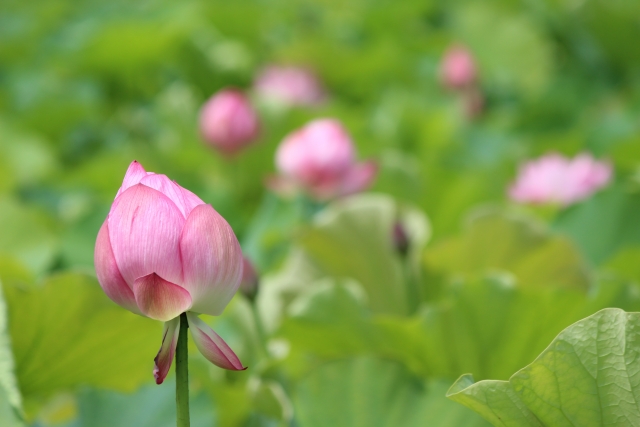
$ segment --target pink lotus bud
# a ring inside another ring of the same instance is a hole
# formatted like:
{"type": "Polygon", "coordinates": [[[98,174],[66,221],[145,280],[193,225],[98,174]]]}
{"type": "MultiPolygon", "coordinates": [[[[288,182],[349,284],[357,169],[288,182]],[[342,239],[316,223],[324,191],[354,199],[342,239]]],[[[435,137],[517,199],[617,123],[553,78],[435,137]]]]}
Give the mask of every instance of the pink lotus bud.
{"type": "Polygon", "coordinates": [[[372,182],[377,172],[377,165],[373,162],[356,163],[355,156],[355,150],[351,139],[339,121],[332,119],[317,119],[290,134],[282,141],[276,153],[276,165],[281,175],[275,184],[276,189],[289,187],[302,188],[317,199],[324,200],[359,192],[367,188],[372,182]]]}
{"type": "Polygon", "coordinates": [[[558,154],[550,154],[525,164],[521,167],[516,182],[509,188],[509,195],[515,201],[525,203],[569,205],[586,198],[609,183],[612,173],[612,169],[609,163],[596,161],[590,154],[584,153],[570,160],[558,154]]]}
{"type": "Polygon", "coordinates": [[[406,256],[409,250],[410,246],[410,241],[405,228],[400,221],[396,221],[393,227],[392,235],[393,241],[394,246],[397,252],[402,256],[406,256]]]}
{"type": "Polygon", "coordinates": [[[252,302],[254,301],[257,295],[259,286],[259,279],[256,271],[252,264],[248,258],[244,257],[243,260],[243,273],[240,285],[240,292],[248,299],[252,302]]]}
{"type": "Polygon", "coordinates": [[[291,66],[280,66],[272,65],[263,69],[256,78],[254,85],[256,92],[264,99],[289,106],[302,106],[315,105],[320,103],[325,99],[325,94],[316,76],[309,70],[291,66]]]}
{"type": "MultiPolygon", "coordinates": [[[[242,251],[230,225],[212,208],[195,195],[163,175],[146,172],[140,164],[134,161],[129,168],[108,215],[97,236],[94,259],[98,281],[108,297],[117,304],[139,315],[166,322],[162,345],[157,357],[154,373],[158,385],[163,381],[173,360],[179,331],[181,313],[188,312],[191,320],[197,313],[219,315],[238,289],[242,273],[242,251]]],[[[212,331],[196,335],[191,328],[197,347],[206,346],[209,352],[218,354],[208,359],[224,369],[240,370],[244,368],[237,357],[219,338],[211,338],[212,331]]]]}
{"type": "Polygon", "coordinates": [[[440,78],[443,85],[450,89],[464,89],[476,83],[477,73],[476,65],[473,57],[469,50],[462,46],[456,45],[447,50],[444,55],[440,68],[440,78]]]}
{"type": "Polygon", "coordinates": [[[232,89],[224,89],[212,96],[202,107],[200,115],[200,127],[201,135],[208,144],[226,154],[235,154],[256,140],[259,133],[260,124],[258,115],[247,98],[242,92],[232,89]]]}

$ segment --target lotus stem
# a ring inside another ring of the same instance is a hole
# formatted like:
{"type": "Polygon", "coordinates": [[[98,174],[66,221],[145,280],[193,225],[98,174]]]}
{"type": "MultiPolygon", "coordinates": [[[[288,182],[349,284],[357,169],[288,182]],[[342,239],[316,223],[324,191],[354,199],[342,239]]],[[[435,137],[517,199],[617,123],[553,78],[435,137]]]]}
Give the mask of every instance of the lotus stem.
{"type": "Polygon", "coordinates": [[[189,389],[188,366],[188,322],[186,314],[182,313],[180,316],[180,329],[176,351],[176,397],[177,419],[177,427],[190,427],[189,402],[189,389]]]}

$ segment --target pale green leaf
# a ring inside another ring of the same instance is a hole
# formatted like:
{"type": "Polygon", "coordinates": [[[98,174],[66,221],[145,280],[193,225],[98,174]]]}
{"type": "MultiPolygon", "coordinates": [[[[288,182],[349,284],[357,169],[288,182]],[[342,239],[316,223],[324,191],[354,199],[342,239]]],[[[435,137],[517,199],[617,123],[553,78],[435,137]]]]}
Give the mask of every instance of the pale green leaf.
{"type": "Polygon", "coordinates": [[[474,383],[470,376],[464,376],[449,390],[448,397],[473,409],[496,426],[514,427],[633,426],[640,425],[640,339],[638,335],[640,324],[640,313],[627,313],[619,309],[607,308],[572,325],[560,333],[534,362],[514,374],[509,381],[482,381],[474,383]]]}
{"type": "Polygon", "coordinates": [[[447,403],[444,384],[438,381],[422,382],[413,377],[400,364],[374,358],[358,358],[344,360],[323,365],[312,371],[296,386],[295,407],[297,417],[301,427],[377,427],[381,426],[428,427],[479,427],[489,425],[479,417],[467,410],[462,411],[447,403]]]}
{"type": "Polygon", "coordinates": [[[588,271],[585,263],[572,243],[564,237],[551,235],[542,225],[528,218],[511,214],[505,214],[492,209],[477,211],[472,217],[464,233],[460,236],[451,238],[429,249],[426,256],[427,266],[434,271],[444,273],[453,278],[461,277],[474,279],[492,273],[507,273],[513,276],[518,284],[524,287],[555,287],[577,289],[587,289],[589,285],[588,271]]]}
{"type": "Polygon", "coordinates": [[[39,400],[61,390],[67,390],[82,385],[87,385],[129,392],[143,383],[152,380],[153,361],[161,342],[161,324],[133,314],[119,307],[108,299],[94,278],[83,274],[66,273],[51,277],[41,285],[31,285],[23,283],[6,283],[4,288],[9,309],[9,323],[18,380],[22,392],[29,405],[26,410],[30,413],[39,400]]]}

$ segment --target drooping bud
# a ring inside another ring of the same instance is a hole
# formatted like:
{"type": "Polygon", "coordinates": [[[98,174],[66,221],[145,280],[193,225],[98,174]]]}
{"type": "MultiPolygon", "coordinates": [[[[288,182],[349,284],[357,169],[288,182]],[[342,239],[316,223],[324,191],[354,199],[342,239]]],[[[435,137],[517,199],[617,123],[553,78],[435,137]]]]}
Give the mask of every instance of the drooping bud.
{"type": "Polygon", "coordinates": [[[396,221],[393,226],[392,234],[393,242],[394,246],[397,252],[402,256],[406,256],[409,250],[410,246],[410,241],[405,228],[400,221],[396,221]]]}
{"type": "Polygon", "coordinates": [[[460,45],[454,45],[445,52],[440,68],[440,78],[443,85],[447,88],[457,90],[465,89],[476,83],[477,75],[477,70],[474,58],[471,53],[467,48],[460,45]]]}
{"type": "Polygon", "coordinates": [[[210,98],[201,109],[200,118],[200,131],[203,138],[209,145],[223,153],[230,155],[238,152],[255,141],[259,135],[260,123],[258,115],[248,98],[240,91],[233,89],[223,89],[210,98]]]}
{"type": "Polygon", "coordinates": [[[253,303],[257,295],[259,288],[259,278],[257,273],[253,265],[246,256],[243,259],[243,273],[241,281],[239,290],[247,299],[253,303]]]}

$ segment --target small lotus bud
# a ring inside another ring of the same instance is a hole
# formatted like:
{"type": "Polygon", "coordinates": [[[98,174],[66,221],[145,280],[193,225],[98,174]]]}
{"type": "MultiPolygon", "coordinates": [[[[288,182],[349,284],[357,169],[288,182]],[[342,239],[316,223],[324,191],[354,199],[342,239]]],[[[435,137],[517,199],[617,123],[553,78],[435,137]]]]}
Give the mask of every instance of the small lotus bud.
{"type": "Polygon", "coordinates": [[[325,99],[325,94],[315,74],[309,70],[304,68],[289,66],[280,66],[272,65],[263,69],[256,78],[254,85],[256,91],[259,96],[267,101],[288,106],[312,106],[320,103],[325,99]]]}
{"type": "Polygon", "coordinates": [[[410,247],[410,243],[409,238],[403,225],[397,220],[393,226],[393,243],[396,250],[402,257],[406,256],[408,252],[410,247]]]}
{"type": "Polygon", "coordinates": [[[475,83],[477,78],[477,71],[475,61],[470,51],[466,48],[460,45],[456,45],[448,49],[444,55],[440,69],[440,78],[443,85],[448,88],[458,90],[467,88],[475,83]]]}
{"type": "Polygon", "coordinates": [[[200,129],[202,137],[209,145],[225,154],[235,154],[255,141],[259,133],[260,124],[258,115],[247,97],[240,91],[233,89],[224,89],[212,96],[203,106],[200,115],[200,129]]]}
{"type": "Polygon", "coordinates": [[[247,257],[243,257],[243,271],[242,278],[240,284],[240,290],[243,295],[253,303],[257,295],[259,288],[259,279],[256,271],[252,264],[247,257]]]}

